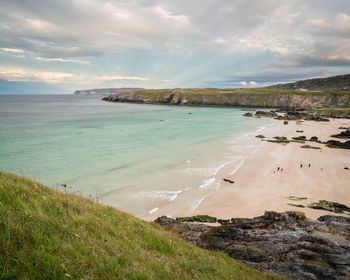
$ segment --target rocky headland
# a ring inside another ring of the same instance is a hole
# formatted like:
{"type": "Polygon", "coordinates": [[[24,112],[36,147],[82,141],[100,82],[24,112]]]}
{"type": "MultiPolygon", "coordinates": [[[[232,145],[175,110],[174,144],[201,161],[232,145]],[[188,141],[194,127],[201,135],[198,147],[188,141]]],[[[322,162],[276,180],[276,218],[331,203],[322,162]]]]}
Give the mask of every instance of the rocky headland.
{"type": "MultiPolygon", "coordinates": [[[[350,74],[326,78],[306,80],[288,84],[275,85],[270,87],[260,88],[254,88],[218,89],[214,88],[164,89],[150,89],[134,90],[122,93],[111,94],[103,98],[104,101],[126,103],[158,104],[190,106],[231,106],[248,107],[275,108],[291,110],[309,110],[303,114],[322,117],[333,117],[350,118],[350,74]]],[[[247,116],[251,115],[247,112],[247,116]]]]}

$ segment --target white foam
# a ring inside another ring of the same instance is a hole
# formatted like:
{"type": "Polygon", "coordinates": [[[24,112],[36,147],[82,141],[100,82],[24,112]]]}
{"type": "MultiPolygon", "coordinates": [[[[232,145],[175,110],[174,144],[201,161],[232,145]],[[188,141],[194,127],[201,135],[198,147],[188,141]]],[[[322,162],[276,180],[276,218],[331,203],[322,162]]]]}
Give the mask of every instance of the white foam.
{"type": "Polygon", "coordinates": [[[244,163],[246,160],[247,159],[245,159],[241,161],[230,174],[231,175],[235,174],[244,163]]]}
{"type": "Polygon", "coordinates": [[[203,184],[200,185],[199,188],[206,188],[213,184],[214,183],[216,179],[213,177],[212,178],[208,178],[203,181],[203,184]]]}
{"type": "Polygon", "coordinates": [[[190,212],[191,211],[193,211],[199,207],[202,203],[209,195],[207,195],[205,196],[197,201],[198,202],[195,202],[191,208],[190,212]]]}
{"type": "Polygon", "coordinates": [[[141,191],[137,193],[134,193],[133,196],[140,199],[147,198],[164,199],[162,200],[174,201],[177,197],[182,191],[183,190],[173,191],[155,190],[150,190],[148,191],[141,191]]]}
{"type": "Polygon", "coordinates": [[[147,213],[151,214],[159,210],[159,208],[157,207],[155,208],[154,208],[147,213]]]}
{"type": "Polygon", "coordinates": [[[218,172],[227,165],[231,163],[231,161],[226,161],[228,162],[225,162],[216,167],[204,167],[200,168],[198,167],[192,168],[188,168],[186,169],[186,173],[191,174],[198,174],[204,177],[211,177],[217,175],[218,172]]]}

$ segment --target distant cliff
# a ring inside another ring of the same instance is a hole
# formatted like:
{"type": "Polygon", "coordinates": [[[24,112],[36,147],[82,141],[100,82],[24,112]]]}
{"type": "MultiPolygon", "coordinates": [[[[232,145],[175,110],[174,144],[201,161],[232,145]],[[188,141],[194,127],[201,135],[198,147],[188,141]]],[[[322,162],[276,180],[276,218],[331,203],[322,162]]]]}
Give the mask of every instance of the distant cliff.
{"type": "Polygon", "coordinates": [[[103,98],[104,101],[119,102],[157,104],[182,105],[213,106],[235,106],[260,107],[304,109],[311,108],[323,108],[350,107],[350,91],[306,91],[288,90],[261,88],[259,89],[172,89],[150,90],[143,90],[115,95],[111,95],[103,98]]]}
{"type": "Polygon", "coordinates": [[[93,89],[81,90],[77,90],[73,93],[76,95],[106,95],[124,93],[129,92],[137,90],[141,90],[143,88],[104,88],[100,89],[93,89]]]}

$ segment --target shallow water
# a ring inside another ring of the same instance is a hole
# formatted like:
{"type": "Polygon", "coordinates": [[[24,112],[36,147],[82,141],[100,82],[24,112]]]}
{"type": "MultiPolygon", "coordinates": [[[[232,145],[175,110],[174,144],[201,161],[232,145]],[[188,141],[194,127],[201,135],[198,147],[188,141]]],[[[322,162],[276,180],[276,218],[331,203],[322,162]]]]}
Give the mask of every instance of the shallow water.
{"type": "Polygon", "coordinates": [[[232,173],[241,165],[245,158],[255,151],[261,145],[260,141],[247,137],[270,124],[271,120],[242,117],[243,111],[239,108],[180,107],[159,105],[122,104],[103,102],[99,96],[50,95],[40,96],[0,96],[0,169],[14,172],[37,179],[57,189],[65,182],[70,190],[95,199],[143,217],[149,213],[153,213],[170,203],[176,203],[183,194],[192,198],[179,206],[191,209],[197,206],[200,201],[218,187],[217,173],[223,168],[228,167],[232,173]]]}

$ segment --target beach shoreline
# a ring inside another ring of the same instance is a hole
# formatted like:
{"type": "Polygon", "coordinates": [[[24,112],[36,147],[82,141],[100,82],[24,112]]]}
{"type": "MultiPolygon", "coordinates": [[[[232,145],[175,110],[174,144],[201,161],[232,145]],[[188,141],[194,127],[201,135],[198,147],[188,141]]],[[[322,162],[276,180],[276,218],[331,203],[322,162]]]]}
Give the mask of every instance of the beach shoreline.
{"type": "MultiPolygon", "coordinates": [[[[327,200],[350,205],[350,193],[347,188],[350,181],[350,171],[343,168],[350,167],[350,150],[330,148],[322,144],[314,142],[305,142],[322,149],[305,149],[300,147],[304,144],[291,142],[287,144],[264,142],[257,151],[248,156],[241,165],[232,170],[225,168],[216,176],[221,185],[214,192],[204,198],[195,209],[190,211],[179,208],[175,201],[166,208],[166,215],[173,217],[198,215],[202,214],[209,215],[224,219],[235,217],[242,217],[251,218],[261,215],[266,211],[275,211],[279,212],[290,211],[303,211],[307,217],[315,219],[323,215],[336,214],[327,211],[312,209],[306,206],[319,200],[327,200]],[[290,196],[308,198],[299,201],[289,200],[290,196]],[[292,204],[302,204],[304,208],[287,205],[292,204]],[[223,181],[224,178],[235,182],[233,183],[223,181]]],[[[282,121],[275,120],[273,125],[266,128],[256,134],[263,134],[267,140],[279,135],[289,138],[305,135],[308,139],[313,136],[317,136],[322,141],[330,141],[332,134],[340,133],[339,127],[350,127],[350,119],[330,119],[330,122],[321,122],[307,121],[301,122],[289,121],[288,125],[284,125],[282,121]],[[295,132],[302,129],[302,133],[295,132]]],[[[157,211],[148,216],[147,221],[157,217],[157,211]]]]}

